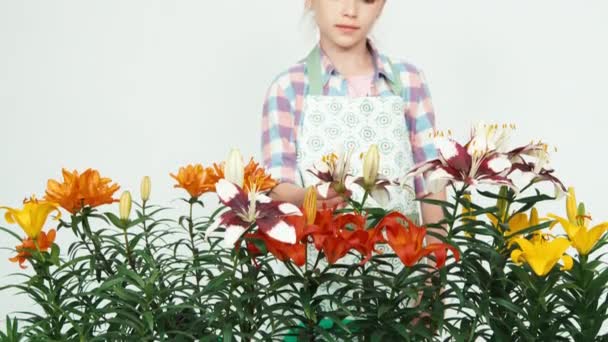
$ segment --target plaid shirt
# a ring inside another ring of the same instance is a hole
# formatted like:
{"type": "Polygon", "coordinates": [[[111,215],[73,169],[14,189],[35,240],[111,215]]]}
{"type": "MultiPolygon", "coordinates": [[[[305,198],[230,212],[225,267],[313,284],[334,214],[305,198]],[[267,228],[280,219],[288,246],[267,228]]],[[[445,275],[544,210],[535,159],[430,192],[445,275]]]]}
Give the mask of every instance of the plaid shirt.
{"type": "MultiPolygon", "coordinates": [[[[297,134],[302,122],[301,118],[304,99],[308,91],[308,78],[306,72],[306,58],[277,76],[268,89],[263,109],[261,138],[263,163],[272,177],[280,182],[296,183],[297,176],[296,157],[296,146],[297,134]]],[[[368,46],[372,54],[375,70],[372,86],[372,96],[389,96],[394,95],[387,80],[391,80],[395,77],[400,77],[403,85],[402,97],[405,103],[404,114],[414,158],[414,164],[437,158],[437,153],[432,137],[435,127],[434,112],[429,92],[423,73],[413,65],[400,61],[391,61],[401,73],[394,75],[386,56],[379,53],[372,42],[368,39],[368,46]]],[[[348,96],[347,80],[339,74],[327,56],[320,48],[322,66],[323,94],[327,96],[348,96]]],[[[419,176],[414,179],[415,188],[417,196],[424,195],[423,176],[419,176]]]]}

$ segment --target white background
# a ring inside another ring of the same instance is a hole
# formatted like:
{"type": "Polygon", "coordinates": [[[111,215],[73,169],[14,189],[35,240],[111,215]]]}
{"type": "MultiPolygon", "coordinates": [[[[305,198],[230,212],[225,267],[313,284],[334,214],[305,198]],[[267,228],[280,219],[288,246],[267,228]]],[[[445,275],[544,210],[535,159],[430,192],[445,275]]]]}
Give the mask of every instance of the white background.
{"type": "MultiPolygon", "coordinates": [[[[307,54],[315,40],[311,24],[302,19],[304,0],[141,1],[0,1],[0,145],[2,153],[0,168],[0,205],[19,206],[25,195],[42,195],[48,178],[60,179],[62,167],[81,170],[93,166],[138,197],[141,176],[151,175],[155,203],[181,207],[171,200],[184,194],[173,187],[169,173],[190,162],[207,164],[225,158],[230,147],[239,147],[245,156],[260,158],[261,111],[266,89],[277,74],[307,54]]],[[[470,123],[480,120],[516,123],[518,127],[514,139],[518,144],[539,138],[558,148],[551,163],[566,184],[576,186],[578,198],[585,201],[595,220],[608,220],[607,184],[605,150],[608,47],[606,43],[608,5],[607,1],[525,0],[495,1],[475,0],[443,1],[390,0],[374,34],[377,44],[386,54],[412,62],[425,72],[434,101],[439,129],[451,129],[462,138],[468,133],[470,123]]],[[[1,293],[0,320],[10,311],[30,309],[24,297],[1,293]]],[[[3,285],[18,278],[5,278],[11,272],[24,272],[6,259],[14,254],[4,250],[0,252],[0,273],[3,285]]],[[[57,241],[65,250],[72,239],[68,230],[60,231],[57,241]]],[[[6,234],[0,234],[1,247],[14,247],[15,241],[6,234]]],[[[562,213],[563,203],[556,203],[541,210],[562,213]]]]}

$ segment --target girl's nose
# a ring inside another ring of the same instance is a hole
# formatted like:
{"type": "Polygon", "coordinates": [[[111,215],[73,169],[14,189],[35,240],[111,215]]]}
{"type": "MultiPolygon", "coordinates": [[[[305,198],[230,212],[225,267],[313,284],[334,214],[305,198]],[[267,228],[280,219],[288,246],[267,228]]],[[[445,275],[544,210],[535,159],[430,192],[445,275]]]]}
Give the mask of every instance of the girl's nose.
{"type": "Polygon", "coordinates": [[[358,3],[359,0],[342,0],[343,4],[343,15],[351,18],[355,18],[357,17],[358,3]]]}

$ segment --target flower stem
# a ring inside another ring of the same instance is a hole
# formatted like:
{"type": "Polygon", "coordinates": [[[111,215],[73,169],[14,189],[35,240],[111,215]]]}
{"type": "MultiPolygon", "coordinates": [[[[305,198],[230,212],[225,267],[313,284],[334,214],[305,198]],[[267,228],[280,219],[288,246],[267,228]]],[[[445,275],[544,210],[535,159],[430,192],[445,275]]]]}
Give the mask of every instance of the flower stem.
{"type": "MultiPolygon", "coordinates": [[[[196,282],[197,288],[196,286],[196,291],[200,290],[200,285],[201,277],[199,267],[199,262],[198,251],[196,247],[195,248],[194,235],[193,209],[194,201],[190,201],[189,215],[188,226],[190,240],[192,253],[193,257],[193,265],[195,273],[196,282]]],[[[197,301],[200,307],[200,297],[196,297],[199,299],[197,301]]]]}
{"type": "Polygon", "coordinates": [[[81,238],[86,247],[89,251],[91,255],[93,255],[95,259],[101,260],[104,266],[104,269],[107,274],[111,276],[115,274],[114,273],[110,264],[101,251],[101,247],[96,237],[92,234],[87,214],[82,213],[82,219],[84,234],[81,238]],[[84,238],[84,235],[93,242],[94,252],[90,250],[88,244],[84,238]]]}
{"type": "Polygon", "coordinates": [[[127,229],[125,228],[123,228],[124,237],[125,243],[126,253],[128,262],[132,269],[132,270],[136,272],[136,270],[133,258],[132,257],[128,239],[127,229]]]}
{"type": "Polygon", "coordinates": [[[147,223],[145,211],[146,211],[146,201],[144,200],[142,204],[142,215],[144,219],[143,220],[143,225],[144,235],[146,247],[147,250],[150,251],[149,234],[147,223]]]}

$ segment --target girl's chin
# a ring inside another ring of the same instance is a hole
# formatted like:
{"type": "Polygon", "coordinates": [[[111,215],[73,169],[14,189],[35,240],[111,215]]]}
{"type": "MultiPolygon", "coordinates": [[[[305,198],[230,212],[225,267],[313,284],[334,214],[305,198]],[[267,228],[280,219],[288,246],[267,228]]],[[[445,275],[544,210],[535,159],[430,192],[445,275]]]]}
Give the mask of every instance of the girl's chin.
{"type": "Polygon", "coordinates": [[[343,49],[347,49],[351,48],[355,46],[366,39],[366,37],[354,36],[350,35],[336,34],[338,35],[333,35],[330,39],[331,43],[343,49]]]}

